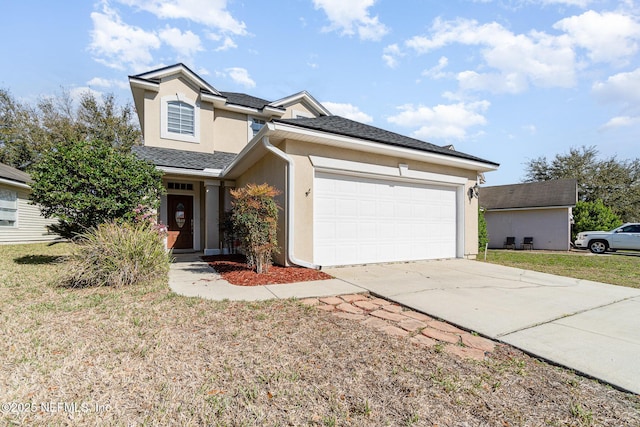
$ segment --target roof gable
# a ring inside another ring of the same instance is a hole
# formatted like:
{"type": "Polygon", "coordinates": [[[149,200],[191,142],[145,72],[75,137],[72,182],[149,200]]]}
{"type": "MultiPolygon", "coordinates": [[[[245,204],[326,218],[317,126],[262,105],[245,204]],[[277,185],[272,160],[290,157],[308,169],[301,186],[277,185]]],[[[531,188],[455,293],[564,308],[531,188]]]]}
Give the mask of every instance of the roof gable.
{"type": "Polygon", "coordinates": [[[332,115],[330,111],[325,108],[325,107],[306,91],[302,91],[300,92],[278,100],[272,102],[270,105],[276,107],[285,108],[289,106],[297,103],[301,103],[315,112],[319,116],[328,116],[332,115]]]}
{"type": "Polygon", "coordinates": [[[130,77],[130,79],[139,79],[151,83],[159,83],[162,79],[172,75],[176,75],[179,74],[183,76],[201,90],[211,93],[218,96],[221,93],[185,65],[181,63],[146,72],[130,77]]]}
{"type": "Polygon", "coordinates": [[[487,210],[508,209],[561,207],[574,206],[577,202],[577,181],[574,179],[557,180],[507,185],[487,187],[480,188],[479,195],[479,205],[487,210]]]}

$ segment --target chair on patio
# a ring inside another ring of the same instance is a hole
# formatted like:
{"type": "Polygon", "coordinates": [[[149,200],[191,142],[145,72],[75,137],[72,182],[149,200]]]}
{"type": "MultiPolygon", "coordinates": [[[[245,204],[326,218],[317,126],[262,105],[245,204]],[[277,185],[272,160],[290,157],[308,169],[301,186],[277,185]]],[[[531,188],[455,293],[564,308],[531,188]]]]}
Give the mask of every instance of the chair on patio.
{"type": "Polygon", "coordinates": [[[516,249],[516,238],[514,237],[506,237],[506,239],[503,245],[503,248],[507,248],[516,249]]]}
{"type": "Polygon", "coordinates": [[[523,242],[521,246],[521,249],[527,249],[532,250],[534,249],[533,244],[533,237],[524,237],[523,242]]]}

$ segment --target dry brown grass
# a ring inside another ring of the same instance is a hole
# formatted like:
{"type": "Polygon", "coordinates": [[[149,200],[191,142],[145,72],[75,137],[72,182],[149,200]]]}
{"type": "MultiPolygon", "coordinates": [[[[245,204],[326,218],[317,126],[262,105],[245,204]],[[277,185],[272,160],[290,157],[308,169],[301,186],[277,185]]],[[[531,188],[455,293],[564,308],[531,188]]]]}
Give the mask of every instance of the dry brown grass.
{"type": "Polygon", "coordinates": [[[503,345],[485,362],[469,362],[435,349],[427,350],[345,319],[288,300],[259,303],[216,302],[176,296],[162,283],[127,288],[68,289],[57,286],[56,276],[66,265],[51,261],[67,252],[64,246],[29,245],[25,246],[0,246],[0,328],[3,338],[0,348],[0,404],[30,404],[34,412],[0,412],[0,425],[93,425],[346,426],[418,426],[640,425],[640,399],[536,360],[503,345]],[[57,410],[46,412],[46,402],[57,410]],[[78,410],[68,407],[75,402],[78,410]]]}

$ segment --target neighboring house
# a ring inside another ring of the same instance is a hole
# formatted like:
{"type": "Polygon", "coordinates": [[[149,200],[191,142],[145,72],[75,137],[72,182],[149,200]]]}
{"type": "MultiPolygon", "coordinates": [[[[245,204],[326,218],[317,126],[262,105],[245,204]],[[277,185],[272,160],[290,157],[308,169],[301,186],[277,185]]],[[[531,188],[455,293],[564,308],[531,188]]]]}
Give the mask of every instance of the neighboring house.
{"type": "Polygon", "coordinates": [[[478,174],[497,169],[496,163],[333,115],[305,90],[273,102],[244,94],[219,91],[181,63],[129,77],[130,84],[143,135],[144,145],[134,148],[135,155],[152,162],[163,172],[167,195],[161,199],[160,218],[169,228],[168,245],[176,251],[187,250],[218,254],[224,250],[220,227],[222,213],[231,207],[230,189],[252,183],[267,183],[282,191],[276,200],[282,208],[278,225],[279,252],[274,260],[282,265],[323,266],[458,257],[475,257],[477,253],[477,199],[470,196],[469,189],[477,183],[478,174]]]}
{"type": "Polygon", "coordinates": [[[516,247],[520,250],[524,237],[533,237],[533,247],[537,249],[558,250],[569,250],[571,238],[572,208],[577,204],[577,181],[573,179],[558,180],[487,187],[482,187],[479,192],[480,205],[484,210],[489,238],[489,248],[502,248],[507,236],[516,237],[516,247]]]}
{"type": "Polygon", "coordinates": [[[31,180],[29,174],[4,164],[0,163],[0,244],[13,243],[26,243],[55,240],[59,236],[48,232],[47,225],[54,224],[54,220],[44,218],[38,207],[29,203],[30,186],[31,180]]]}

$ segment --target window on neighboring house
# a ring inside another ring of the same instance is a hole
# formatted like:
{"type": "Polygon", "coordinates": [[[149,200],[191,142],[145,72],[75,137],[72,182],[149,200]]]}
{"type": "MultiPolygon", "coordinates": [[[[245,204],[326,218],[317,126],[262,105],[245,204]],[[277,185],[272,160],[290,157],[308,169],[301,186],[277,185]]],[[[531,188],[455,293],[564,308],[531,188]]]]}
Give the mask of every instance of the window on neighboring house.
{"type": "Polygon", "coordinates": [[[194,107],[182,101],[169,101],[167,107],[167,129],[169,132],[193,136],[195,135],[194,126],[194,107]]]}
{"type": "Polygon", "coordinates": [[[251,117],[250,120],[250,130],[251,128],[250,138],[254,138],[257,134],[262,128],[266,123],[266,121],[265,120],[251,117]]]}
{"type": "Polygon", "coordinates": [[[17,224],[17,192],[15,191],[4,189],[0,189],[0,227],[15,227],[17,224]]]}

